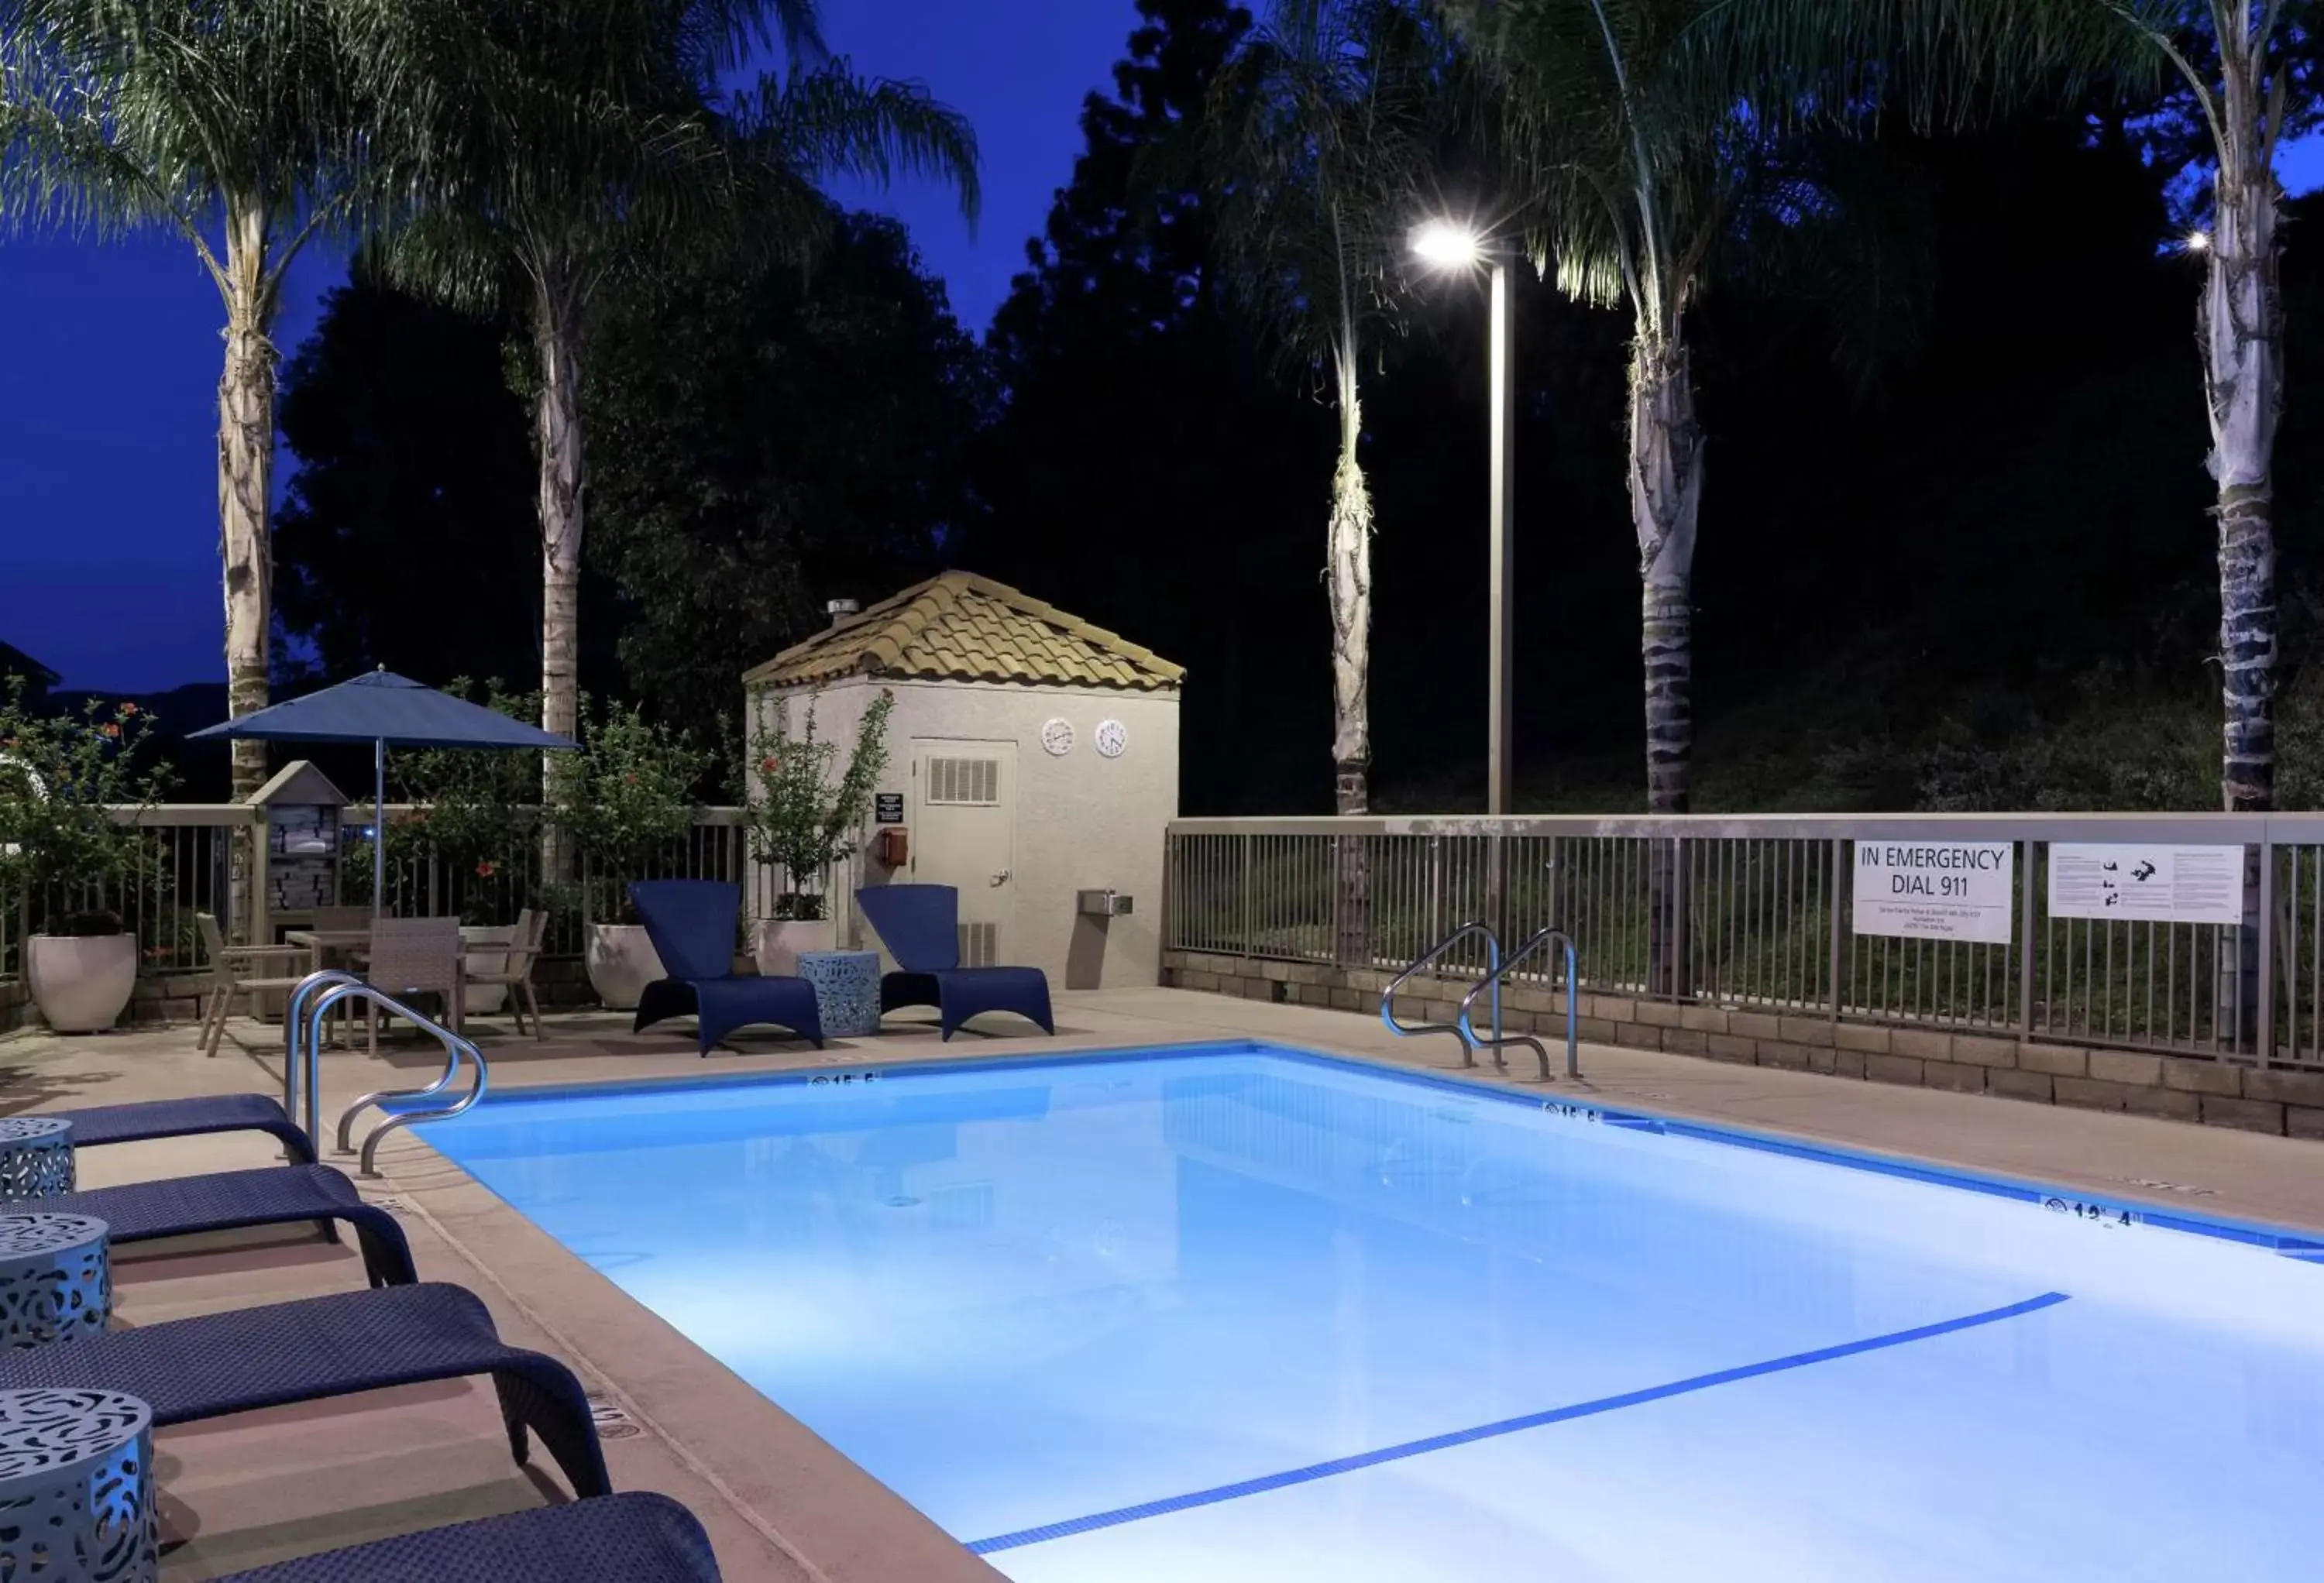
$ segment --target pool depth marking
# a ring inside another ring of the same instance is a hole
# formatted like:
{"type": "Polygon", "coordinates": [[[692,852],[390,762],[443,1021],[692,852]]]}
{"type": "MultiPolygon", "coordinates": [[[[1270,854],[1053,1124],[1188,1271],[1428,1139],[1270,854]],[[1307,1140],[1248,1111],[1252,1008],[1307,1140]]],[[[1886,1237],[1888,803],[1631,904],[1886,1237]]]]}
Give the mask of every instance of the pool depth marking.
{"type": "Polygon", "coordinates": [[[1243,1481],[979,1540],[966,1545],[973,1553],[987,1555],[1315,1481],[1476,1441],[1694,1393],[1757,1377],[1921,1341],[2026,1315],[2070,1301],[2067,1293],[2052,1292],[2009,1305],[1942,1321],[1683,1379],[1679,1381],[1435,1435],[1243,1481]]]}

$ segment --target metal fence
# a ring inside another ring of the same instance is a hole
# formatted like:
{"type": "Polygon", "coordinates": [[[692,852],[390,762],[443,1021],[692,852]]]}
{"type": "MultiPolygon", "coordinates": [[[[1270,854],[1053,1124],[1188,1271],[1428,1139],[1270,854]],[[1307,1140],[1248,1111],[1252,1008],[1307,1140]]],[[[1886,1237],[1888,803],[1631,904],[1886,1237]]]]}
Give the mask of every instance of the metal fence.
{"type": "MultiPolygon", "coordinates": [[[[2324,815],[1996,815],[1595,817],[1176,821],[1168,834],[1167,946],[1175,950],[1368,970],[1400,970],[1467,920],[1487,920],[1509,942],[1555,924],[1576,941],[1585,993],[2324,1067],[2324,815]],[[1858,841],[2009,842],[2014,848],[2010,940],[1999,944],[1855,933],[1851,877],[1858,841]],[[2043,876],[2052,842],[2244,848],[2246,921],[2237,925],[2051,916],[2043,876]]],[[[1481,941],[1450,960],[1460,972],[1484,972],[1481,941]]]]}
{"type": "MultiPolygon", "coordinates": [[[[272,937],[276,921],[252,864],[263,862],[264,812],[238,805],[175,805],[119,813],[146,832],[147,859],[134,879],[117,886],[21,898],[14,909],[0,908],[0,981],[17,976],[22,942],[35,920],[101,909],[117,913],[139,940],[141,962],[148,972],[198,970],[208,966],[195,916],[207,913],[219,919],[226,937],[240,942],[272,937]]],[[[579,955],[587,923],[613,921],[620,903],[620,883],[584,852],[572,877],[556,888],[543,885],[539,848],[529,842],[503,861],[458,865],[425,851],[392,862],[384,886],[389,911],[408,916],[457,916],[474,924],[507,925],[521,908],[551,903],[548,953],[579,955]]],[[[765,888],[752,886],[742,809],[702,809],[688,833],[652,857],[643,872],[622,878],[706,878],[742,884],[747,900],[765,888]]],[[[339,898],[349,906],[368,904],[368,805],[347,808],[337,858],[339,898]]],[[[391,820],[412,811],[406,805],[389,805],[391,820]]]]}

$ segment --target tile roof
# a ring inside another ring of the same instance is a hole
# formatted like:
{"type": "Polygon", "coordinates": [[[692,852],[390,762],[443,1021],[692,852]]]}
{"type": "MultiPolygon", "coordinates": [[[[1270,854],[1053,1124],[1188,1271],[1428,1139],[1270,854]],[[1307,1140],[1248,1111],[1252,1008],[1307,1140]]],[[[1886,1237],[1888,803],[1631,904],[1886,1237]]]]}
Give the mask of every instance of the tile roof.
{"type": "Polygon", "coordinates": [[[1130,690],[1167,690],[1179,685],[1184,669],[1134,644],[1000,583],[953,570],[915,585],[872,606],[846,624],[825,630],[743,674],[746,686],[779,686],[811,684],[849,675],[1109,687],[1130,690]]]}

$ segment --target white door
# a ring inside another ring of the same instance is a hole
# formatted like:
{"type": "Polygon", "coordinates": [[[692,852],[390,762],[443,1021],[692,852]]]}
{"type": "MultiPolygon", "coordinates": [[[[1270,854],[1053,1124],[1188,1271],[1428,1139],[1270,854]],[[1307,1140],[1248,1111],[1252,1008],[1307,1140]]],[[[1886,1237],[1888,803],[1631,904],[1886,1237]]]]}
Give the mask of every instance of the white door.
{"type": "Polygon", "coordinates": [[[1015,742],[917,738],[912,744],[914,812],[910,846],[910,878],[918,882],[951,885],[958,891],[962,966],[976,966],[1007,962],[1012,943],[1015,888],[1013,883],[1015,742]]]}

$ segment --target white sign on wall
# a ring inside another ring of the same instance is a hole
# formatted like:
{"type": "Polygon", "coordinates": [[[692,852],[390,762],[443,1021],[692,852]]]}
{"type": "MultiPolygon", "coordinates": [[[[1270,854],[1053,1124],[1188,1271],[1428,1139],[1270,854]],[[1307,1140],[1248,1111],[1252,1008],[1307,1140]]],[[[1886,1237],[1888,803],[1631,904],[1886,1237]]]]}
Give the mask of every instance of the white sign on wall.
{"type": "Polygon", "coordinates": [[[1853,926],[1857,934],[1951,940],[2006,944],[2012,940],[2014,846],[2007,842],[1950,842],[1858,840],[1855,844],[1853,926]]]}
{"type": "Polygon", "coordinates": [[[2058,918],[2125,919],[2239,925],[2243,919],[2244,852],[2240,846],[2184,846],[2163,843],[2052,843],[2049,849],[2049,916],[2058,918]]]}

